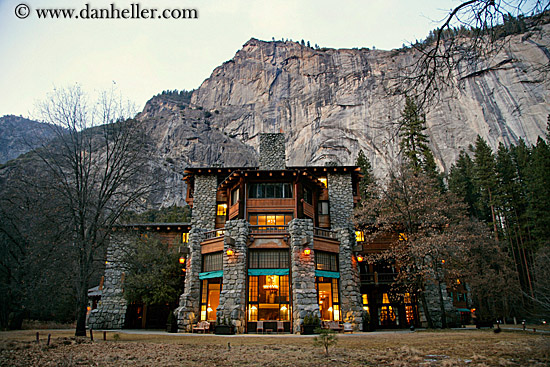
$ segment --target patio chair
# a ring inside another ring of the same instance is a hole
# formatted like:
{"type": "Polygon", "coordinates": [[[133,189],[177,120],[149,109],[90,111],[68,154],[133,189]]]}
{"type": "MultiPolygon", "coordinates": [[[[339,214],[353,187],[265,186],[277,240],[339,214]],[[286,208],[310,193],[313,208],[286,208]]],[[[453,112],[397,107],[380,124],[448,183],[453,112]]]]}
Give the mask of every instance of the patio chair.
{"type": "Polygon", "coordinates": [[[264,324],[263,326],[264,322],[262,321],[258,321],[257,324],[257,328],[256,330],[258,334],[261,330],[262,334],[264,331],[264,324]]]}
{"type": "Polygon", "coordinates": [[[349,332],[353,333],[353,328],[351,323],[344,323],[343,326],[343,330],[344,334],[345,332],[349,332]]]}

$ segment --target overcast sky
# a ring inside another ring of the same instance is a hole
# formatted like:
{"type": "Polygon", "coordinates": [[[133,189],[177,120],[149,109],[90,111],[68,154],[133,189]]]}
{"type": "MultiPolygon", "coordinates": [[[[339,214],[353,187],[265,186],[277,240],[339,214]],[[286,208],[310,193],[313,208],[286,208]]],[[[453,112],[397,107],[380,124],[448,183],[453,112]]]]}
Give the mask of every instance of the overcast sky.
{"type": "Polygon", "coordinates": [[[263,40],[280,39],[305,40],[323,47],[339,48],[368,47],[388,50],[399,47],[406,42],[424,38],[459,0],[343,0],[337,1],[315,0],[140,0],[0,0],[0,115],[11,114],[34,117],[34,105],[56,87],[62,87],[78,83],[89,93],[109,89],[114,82],[124,97],[134,102],[140,111],[149,98],[163,90],[198,88],[215,67],[232,58],[247,40],[253,37],[263,40]],[[109,8],[111,3],[120,10],[139,4],[141,8],[172,9],[197,9],[199,19],[38,19],[36,8],[75,8],[78,15],[87,2],[91,8],[109,8]],[[18,19],[16,12],[24,18],[28,10],[18,4],[26,4],[30,10],[26,19],[18,19]]]}

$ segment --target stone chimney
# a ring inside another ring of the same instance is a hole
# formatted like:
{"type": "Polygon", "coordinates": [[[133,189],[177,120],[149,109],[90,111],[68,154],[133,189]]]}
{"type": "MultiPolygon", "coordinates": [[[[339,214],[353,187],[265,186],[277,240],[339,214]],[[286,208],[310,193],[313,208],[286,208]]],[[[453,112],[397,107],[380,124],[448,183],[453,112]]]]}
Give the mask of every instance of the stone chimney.
{"type": "Polygon", "coordinates": [[[286,169],[285,141],[285,137],[283,133],[261,133],[259,137],[260,138],[259,149],[259,170],[282,170],[286,169]]]}

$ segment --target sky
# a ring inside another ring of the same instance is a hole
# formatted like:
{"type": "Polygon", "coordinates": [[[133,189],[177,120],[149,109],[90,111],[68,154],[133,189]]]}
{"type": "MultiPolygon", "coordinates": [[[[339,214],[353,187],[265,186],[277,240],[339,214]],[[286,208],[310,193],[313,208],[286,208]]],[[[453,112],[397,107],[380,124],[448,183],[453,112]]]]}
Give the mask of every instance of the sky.
{"type": "Polygon", "coordinates": [[[321,47],[340,48],[366,47],[389,50],[400,47],[405,43],[425,38],[459,1],[453,0],[344,0],[337,1],[318,0],[114,0],[0,0],[0,116],[10,114],[37,119],[36,105],[55,89],[78,84],[92,96],[114,86],[121,95],[135,104],[137,110],[141,111],[146,101],[163,90],[197,89],[217,66],[230,59],[252,37],[263,40],[280,39],[304,40],[321,47]],[[157,9],[155,19],[82,19],[82,15],[92,17],[95,9],[111,9],[111,4],[120,11],[134,9],[157,9]],[[37,9],[74,9],[78,19],[46,19],[38,17],[37,9]],[[198,15],[196,19],[182,18],[182,9],[195,9],[198,15]],[[171,19],[158,19],[158,14],[166,10],[171,19]]]}

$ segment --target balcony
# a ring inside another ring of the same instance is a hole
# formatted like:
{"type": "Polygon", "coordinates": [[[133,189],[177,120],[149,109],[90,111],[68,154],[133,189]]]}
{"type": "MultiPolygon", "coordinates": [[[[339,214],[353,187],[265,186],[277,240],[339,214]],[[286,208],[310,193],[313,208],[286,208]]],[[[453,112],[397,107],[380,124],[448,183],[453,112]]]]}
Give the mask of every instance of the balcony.
{"type": "Polygon", "coordinates": [[[313,239],[314,243],[314,250],[325,251],[335,253],[339,253],[339,241],[336,233],[331,230],[326,229],[322,228],[314,227],[313,231],[314,237],[313,239]]]}
{"type": "Polygon", "coordinates": [[[211,231],[205,232],[205,239],[201,243],[201,254],[205,254],[219,251],[223,251],[224,242],[225,228],[221,228],[211,231]]]}
{"type": "Polygon", "coordinates": [[[369,285],[376,284],[374,285],[383,284],[390,284],[394,283],[397,277],[397,273],[381,273],[376,272],[372,273],[368,273],[360,274],[361,280],[361,285],[369,285]]]}
{"type": "Polygon", "coordinates": [[[286,225],[250,225],[250,233],[255,235],[260,234],[262,235],[267,234],[287,235],[288,233],[288,226],[286,225]]]}

